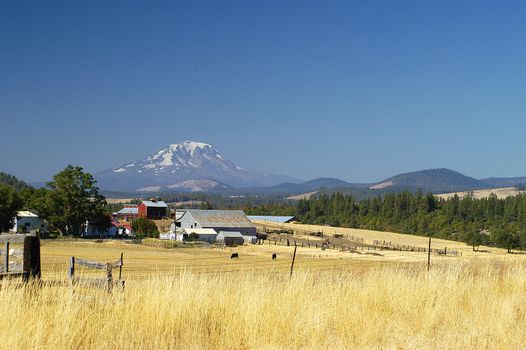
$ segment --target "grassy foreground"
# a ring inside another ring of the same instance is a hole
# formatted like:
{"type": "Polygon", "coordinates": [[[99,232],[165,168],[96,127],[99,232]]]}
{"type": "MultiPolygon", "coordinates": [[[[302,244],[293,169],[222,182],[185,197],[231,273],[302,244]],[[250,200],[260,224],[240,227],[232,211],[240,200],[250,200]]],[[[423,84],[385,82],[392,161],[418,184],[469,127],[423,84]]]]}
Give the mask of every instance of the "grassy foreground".
{"type": "Polygon", "coordinates": [[[374,269],[325,272],[302,270],[289,279],[286,274],[246,271],[235,274],[207,274],[183,273],[174,277],[155,277],[130,283],[126,290],[109,296],[104,293],[53,285],[20,288],[17,284],[4,281],[0,290],[0,312],[5,318],[0,324],[1,348],[18,349],[133,349],[274,349],[425,348],[521,348],[526,341],[526,267],[523,263],[459,262],[436,265],[429,273],[422,269],[407,266],[379,267],[374,269]]]}

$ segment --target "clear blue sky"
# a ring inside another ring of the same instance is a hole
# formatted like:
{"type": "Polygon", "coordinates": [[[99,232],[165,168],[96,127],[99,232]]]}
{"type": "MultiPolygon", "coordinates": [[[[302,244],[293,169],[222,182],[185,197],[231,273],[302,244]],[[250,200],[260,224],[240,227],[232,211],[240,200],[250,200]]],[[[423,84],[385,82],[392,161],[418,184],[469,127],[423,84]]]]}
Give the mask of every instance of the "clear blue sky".
{"type": "Polygon", "coordinates": [[[165,145],[188,139],[210,143],[242,167],[294,176],[300,178],[337,177],[350,181],[375,181],[401,172],[446,166],[475,177],[526,175],[524,158],[526,122],[526,2],[522,1],[238,1],[0,1],[0,169],[30,181],[45,180],[68,164],[79,164],[92,173],[145,157],[165,145]]]}

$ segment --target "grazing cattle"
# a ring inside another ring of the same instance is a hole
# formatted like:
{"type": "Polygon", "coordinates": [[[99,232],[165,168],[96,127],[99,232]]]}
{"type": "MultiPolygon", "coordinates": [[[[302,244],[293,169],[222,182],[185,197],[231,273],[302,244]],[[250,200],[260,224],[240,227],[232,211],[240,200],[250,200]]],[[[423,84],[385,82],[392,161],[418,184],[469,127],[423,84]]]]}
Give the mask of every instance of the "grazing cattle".
{"type": "Polygon", "coordinates": [[[278,254],[274,253],[272,255],[272,260],[276,260],[277,259],[277,255],[278,254]]]}
{"type": "Polygon", "coordinates": [[[231,259],[238,259],[239,257],[238,253],[235,253],[231,254],[231,259]]]}

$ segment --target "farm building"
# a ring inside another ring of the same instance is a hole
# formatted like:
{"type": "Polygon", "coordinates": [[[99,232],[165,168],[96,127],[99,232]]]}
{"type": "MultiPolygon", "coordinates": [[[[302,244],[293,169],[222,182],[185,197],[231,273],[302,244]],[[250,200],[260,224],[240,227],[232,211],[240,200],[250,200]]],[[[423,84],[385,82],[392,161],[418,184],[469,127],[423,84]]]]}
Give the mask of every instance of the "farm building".
{"type": "Polygon", "coordinates": [[[258,221],[265,221],[269,222],[282,223],[282,224],[287,223],[298,222],[299,220],[294,216],[248,216],[249,220],[253,221],[251,222],[258,221]]]}
{"type": "Polygon", "coordinates": [[[247,236],[243,236],[240,232],[226,231],[222,231],[218,233],[216,240],[217,243],[223,244],[227,246],[234,246],[243,245],[245,242],[245,237],[247,236]]]}
{"type": "Polygon", "coordinates": [[[116,212],[112,215],[120,220],[130,221],[137,217],[138,217],[138,206],[127,206],[116,212]]]}
{"type": "Polygon", "coordinates": [[[104,230],[100,228],[99,226],[100,221],[93,219],[88,219],[85,223],[83,228],[82,237],[115,237],[119,231],[119,227],[122,225],[112,217],[110,227],[104,230]]]}
{"type": "Polygon", "coordinates": [[[151,220],[159,220],[167,217],[168,213],[168,207],[166,203],[162,201],[150,200],[152,201],[144,201],[139,204],[138,209],[138,217],[145,217],[151,220]]]}
{"type": "Polygon", "coordinates": [[[120,225],[118,228],[118,234],[122,236],[133,236],[134,234],[133,230],[130,224],[126,223],[120,223],[120,225]]]}
{"type": "Polygon", "coordinates": [[[29,211],[18,211],[15,220],[14,225],[12,229],[13,232],[23,233],[27,233],[33,230],[36,230],[40,232],[47,232],[47,223],[37,215],[29,211]]]}
{"type": "Polygon", "coordinates": [[[197,240],[211,243],[215,241],[218,234],[214,229],[208,228],[198,229],[200,228],[192,228],[188,229],[188,228],[182,230],[182,239],[188,239],[192,233],[196,234],[197,236],[197,240]]]}
{"type": "Polygon", "coordinates": [[[239,232],[243,235],[256,236],[256,227],[252,224],[243,211],[237,210],[199,210],[187,209],[181,216],[177,215],[178,219],[172,226],[172,232],[179,228],[184,229],[195,229],[208,228],[213,229],[217,232],[224,231],[239,232]]]}

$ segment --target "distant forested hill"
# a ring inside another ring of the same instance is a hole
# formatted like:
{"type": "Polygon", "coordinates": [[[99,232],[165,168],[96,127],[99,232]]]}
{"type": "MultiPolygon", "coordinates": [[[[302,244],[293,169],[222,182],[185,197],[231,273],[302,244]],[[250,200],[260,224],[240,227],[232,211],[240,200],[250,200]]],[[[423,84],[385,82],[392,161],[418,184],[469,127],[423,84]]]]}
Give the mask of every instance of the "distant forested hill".
{"type": "Polygon", "coordinates": [[[442,168],[443,169],[431,169],[401,174],[384,180],[370,187],[372,189],[380,190],[393,189],[414,191],[419,189],[425,192],[442,193],[449,192],[464,191],[487,188],[488,184],[474,178],[466,176],[456,171],[442,168]]]}
{"type": "Polygon", "coordinates": [[[32,186],[30,186],[23,181],[12,175],[6,173],[0,172],[0,184],[4,184],[14,188],[17,190],[21,190],[30,188],[32,186]]]}

